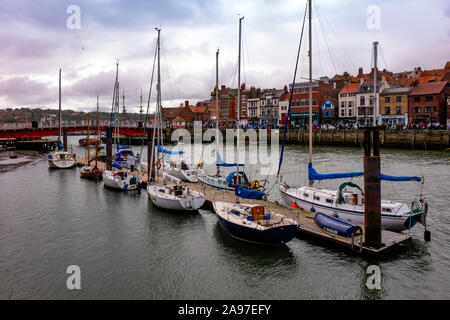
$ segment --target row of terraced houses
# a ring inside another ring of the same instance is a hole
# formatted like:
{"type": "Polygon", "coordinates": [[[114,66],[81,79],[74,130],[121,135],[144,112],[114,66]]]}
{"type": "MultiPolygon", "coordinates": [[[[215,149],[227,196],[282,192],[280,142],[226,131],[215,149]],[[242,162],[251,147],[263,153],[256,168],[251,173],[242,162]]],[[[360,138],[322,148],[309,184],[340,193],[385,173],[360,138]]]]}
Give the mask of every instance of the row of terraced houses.
{"type": "MultiPolygon", "coordinates": [[[[384,70],[377,72],[376,95],[374,95],[374,70],[364,74],[363,68],[359,68],[357,76],[351,76],[348,72],[328,78],[326,76],[312,82],[312,111],[314,124],[355,124],[364,125],[381,124],[405,127],[409,124],[419,124],[424,126],[430,123],[450,127],[450,61],[441,69],[423,70],[419,67],[411,71],[395,73],[384,70]]],[[[290,125],[307,123],[309,118],[309,81],[294,83],[294,90],[291,98],[293,83],[285,85],[283,89],[263,89],[252,87],[246,88],[245,84],[240,85],[241,102],[240,125],[245,126],[276,126],[285,124],[289,105],[291,99],[290,125]]],[[[197,120],[213,127],[218,116],[221,127],[234,126],[237,118],[237,105],[238,89],[222,85],[218,91],[218,109],[216,105],[216,87],[212,91],[209,99],[197,102],[195,106],[188,101],[176,108],[163,108],[163,115],[166,120],[172,122],[173,127],[183,127],[197,120]]]]}

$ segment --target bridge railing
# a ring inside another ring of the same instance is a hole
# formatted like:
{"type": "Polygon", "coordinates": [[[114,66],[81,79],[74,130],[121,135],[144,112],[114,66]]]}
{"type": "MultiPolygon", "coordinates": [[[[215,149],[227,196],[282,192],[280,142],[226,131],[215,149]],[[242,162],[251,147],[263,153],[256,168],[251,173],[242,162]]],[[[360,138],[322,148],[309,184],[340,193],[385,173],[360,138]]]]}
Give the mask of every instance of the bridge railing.
{"type": "MultiPolygon", "coordinates": [[[[11,130],[32,129],[32,122],[24,122],[22,123],[6,123],[0,124],[0,130],[11,130]]],[[[81,127],[87,127],[89,121],[85,120],[72,120],[68,121],[62,121],[62,127],[68,128],[81,127]]],[[[41,129],[50,129],[59,127],[59,121],[39,121],[37,128],[41,129]]],[[[139,121],[120,121],[119,127],[134,128],[139,128],[139,121]]],[[[111,125],[109,120],[99,120],[99,126],[103,127],[111,125]]],[[[90,120],[90,127],[94,130],[97,125],[95,120],[90,120]]],[[[147,121],[145,127],[150,129],[154,125],[149,121],[147,121]]]]}

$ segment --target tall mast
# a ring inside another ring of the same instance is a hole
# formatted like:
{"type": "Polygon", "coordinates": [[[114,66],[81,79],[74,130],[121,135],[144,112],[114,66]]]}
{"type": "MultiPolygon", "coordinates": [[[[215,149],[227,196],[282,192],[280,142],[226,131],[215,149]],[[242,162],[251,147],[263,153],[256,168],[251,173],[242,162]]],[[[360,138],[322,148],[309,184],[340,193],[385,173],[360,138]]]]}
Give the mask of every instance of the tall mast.
{"type": "Polygon", "coordinates": [[[373,82],[374,86],[374,97],[373,101],[374,105],[373,110],[373,121],[372,126],[377,126],[375,125],[379,124],[374,122],[378,121],[377,98],[376,94],[377,92],[377,47],[378,43],[376,40],[373,44],[374,56],[374,78],[373,82]]]}
{"type": "Polygon", "coordinates": [[[90,143],[89,139],[90,133],[90,113],[88,113],[87,116],[87,148],[87,161],[88,167],[90,164],[90,143]]]}
{"type": "Polygon", "coordinates": [[[218,137],[219,127],[219,98],[218,79],[218,65],[219,53],[219,49],[217,49],[216,56],[216,113],[217,111],[216,118],[216,126],[217,132],[216,141],[218,137]]]}
{"type": "MultiPolygon", "coordinates": [[[[160,33],[161,29],[157,28],[156,29],[158,33],[157,44],[157,57],[158,63],[157,84],[157,102],[156,106],[157,108],[158,130],[159,134],[158,135],[158,144],[159,146],[160,144],[163,149],[163,144],[162,123],[162,118],[161,97],[161,91],[160,82],[161,78],[160,67],[160,33]]],[[[164,153],[162,153],[163,156],[162,161],[161,168],[164,172],[164,153]]]]}
{"type": "Polygon", "coordinates": [[[97,133],[97,137],[95,145],[95,151],[96,149],[95,156],[95,167],[97,167],[98,149],[100,145],[101,141],[100,135],[99,124],[99,96],[97,96],[97,112],[96,117],[97,133]]]}
{"type": "MultiPolygon", "coordinates": [[[[309,57],[309,163],[312,163],[312,131],[313,133],[312,126],[312,18],[311,14],[312,10],[312,0],[308,0],[309,4],[308,6],[309,26],[309,49],[308,53],[309,57]]],[[[309,186],[311,187],[313,184],[313,180],[309,180],[309,186]]]]}
{"type": "MultiPolygon", "coordinates": [[[[216,145],[216,158],[219,151],[219,140],[218,142],[219,136],[219,98],[218,79],[218,65],[219,53],[219,49],[217,49],[216,56],[216,135],[215,139],[216,145]]],[[[216,165],[216,175],[219,176],[220,172],[220,167],[216,165]]]]}
{"type": "Polygon", "coordinates": [[[239,126],[240,120],[240,110],[241,102],[240,91],[241,87],[240,80],[241,50],[241,25],[243,18],[244,20],[244,15],[243,17],[239,18],[239,35],[238,56],[238,92],[237,96],[238,100],[237,109],[237,124],[236,128],[237,136],[237,171],[239,172],[239,130],[240,124],[239,126]]]}
{"type": "Polygon", "coordinates": [[[58,139],[58,144],[62,143],[61,142],[61,123],[62,119],[61,110],[61,67],[59,70],[59,122],[58,139]]]}

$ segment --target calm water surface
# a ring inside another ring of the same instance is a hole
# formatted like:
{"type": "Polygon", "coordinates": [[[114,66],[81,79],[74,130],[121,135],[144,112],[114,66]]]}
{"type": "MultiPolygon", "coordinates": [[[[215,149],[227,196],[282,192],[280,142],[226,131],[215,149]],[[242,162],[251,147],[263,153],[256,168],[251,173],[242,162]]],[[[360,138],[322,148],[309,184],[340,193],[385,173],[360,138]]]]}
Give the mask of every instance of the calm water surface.
{"type": "MultiPolygon", "coordinates": [[[[78,168],[60,171],[49,170],[45,154],[23,165],[0,172],[0,299],[63,299],[67,298],[86,299],[322,299],[415,299],[450,298],[450,152],[412,150],[382,150],[382,172],[389,174],[425,175],[424,193],[430,204],[429,227],[432,233],[432,242],[423,242],[423,228],[420,224],[412,230],[414,240],[396,254],[374,261],[368,260],[318,242],[296,238],[283,247],[263,247],[244,243],[228,237],[221,228],[215,215],[207,210],[192,214],[164,212],[152,206],[145,192],[122,193],[103,188],[103,183],[80,179],[78,168]],[[372,264],[380,265],[382,274],[381,290],[366,289],[366,268],[372,264]],[[70,265],[78,265],[81,269],[81,290],[67,290],[65,269],[70,265]]],[[[362,148],[314,147],[315,168],[320,172],[360,171],[362,167],[362,148]]],[[[303,146],[287,146],[283,178],[291,185],[305,183],[307,148],[303,146]]],[[[421,192],[421,184],[410,182],[402,183],[382,182],[383,198],[411,200],[421,192]]],[[[340,181],[322,183],[322,186],[337,187],[340,181]]],[[[277,201],[280,196],[274,187],[270,198],[277,201]]],[[[248,171],[258,175],[258,168],[254,166],[248,171]]],[[[70,137],[69,141],[74,144],[78,137],[70,137]]],[[[76,148],[77,155],[83,155],[82,150],[76,148]]],[[[207,167],[209,172],[214,172],[214,167],[207,167]]],[[[353,180],[361,185],[361,179],[353,180]]]]}

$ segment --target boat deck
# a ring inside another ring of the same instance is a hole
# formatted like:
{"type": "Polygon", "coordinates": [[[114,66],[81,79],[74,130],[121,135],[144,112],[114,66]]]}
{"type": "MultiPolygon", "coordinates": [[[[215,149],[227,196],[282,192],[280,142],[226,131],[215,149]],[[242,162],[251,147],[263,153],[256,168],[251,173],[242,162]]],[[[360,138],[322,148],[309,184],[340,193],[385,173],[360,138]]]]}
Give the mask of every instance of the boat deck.
{"type": "MultiPolygon", "coordinates": [[[[262,205],[266,207],[271,211],[289,217],[300,224],[299,235],[306,235],[314,238],[326,240],[335,244],[341,247],[348,248],[360,254],[379,255],[398,247],[411,240],[411,236],[403,233],[390,231],[386,230],[382,230],[382,242],[384,246],[380,248],[375,248],[364,246],[364,235],[356,236],[352,238],[343,237],[323,230],[316,225],[314,221],[314,213],[298,209],[290,208],[273,202],[260,200],[244,199],[239,198],[242,203],[249,203],[262,205]]],[[[204,193],[206,197],[205,205],[202,208],[213,210],[212,201],[235,202],[237,197],[234,193],[220,190],[196,183],[188,183],[184,183],[191,189],[204,193]]],[[[148,174],[133,172],[140,175],[144,183],[148,182],[147,175],[148,174]]],[[[77,162],[80,167],[87,162],[84,158],[77,158],[77,162]]],[[[100,169],[106,169],[106,164],[102,162],[97,162],[100,169]]],[[[364,226],[360,226],[364,231],[364,226]]],[[[123,169],[128,172],[131,170],[123,169]]]]}

